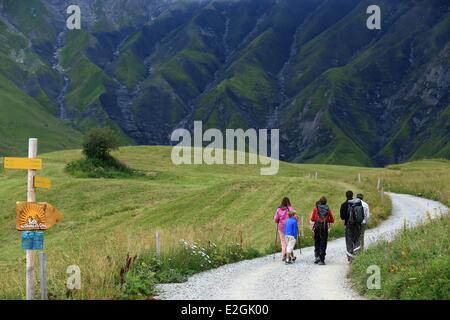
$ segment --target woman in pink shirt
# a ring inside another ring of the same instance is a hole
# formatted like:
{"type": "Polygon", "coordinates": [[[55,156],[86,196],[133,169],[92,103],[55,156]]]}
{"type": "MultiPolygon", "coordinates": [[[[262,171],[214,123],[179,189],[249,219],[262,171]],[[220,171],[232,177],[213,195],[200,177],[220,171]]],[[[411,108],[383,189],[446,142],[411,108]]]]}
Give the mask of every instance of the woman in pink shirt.
{"type": "Polygon", "coordinates": [[[294,211],[294,209],[291,205],[289,198],[285,197],[284,197],[281,203],[281,204],[277,209],[274,218],[275,223],[277,223],[282,247],[282,261],[286,261],[286,251],[285,230],[285,224],[287,220],[289,217],[289,211],[294,211]]]}

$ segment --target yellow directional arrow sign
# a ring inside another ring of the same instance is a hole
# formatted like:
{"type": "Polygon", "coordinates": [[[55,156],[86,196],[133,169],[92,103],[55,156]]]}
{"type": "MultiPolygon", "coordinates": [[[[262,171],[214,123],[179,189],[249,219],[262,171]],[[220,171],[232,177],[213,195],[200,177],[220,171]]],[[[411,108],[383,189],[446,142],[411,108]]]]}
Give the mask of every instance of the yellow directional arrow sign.
{"type": "Polygon", "coordinates": [[[63,214],[59,212],[56,208],[49,204],[44,202],[37,203],[31,202],[16,202],[16,230],[23,231],[44,230],[48,229],[63,219],[63,214]]]}
{"type": "Polygon", "coordinates": [[[46,219],[47,229],[51,227],[55,224],[62,220],[64,216],[63,215],[60,211],[51,205],[52,204],[45,203],[46,207],[45,213],[46,219]]]}
{"type": "Polygon", "coordinates": [[[36,176],[34,178],[34,187],[37,188],[45,188],[50,189],[52,185],[51,179],[42,177],[36,176]]]}
{"type": "Polygon", "coordinates": [[[38,170],[42,169],[42,159],[36,158],[19,158],[5,157],[4,160],[4,168],[7,169],[14,169],[33,170],[38,170]]]}

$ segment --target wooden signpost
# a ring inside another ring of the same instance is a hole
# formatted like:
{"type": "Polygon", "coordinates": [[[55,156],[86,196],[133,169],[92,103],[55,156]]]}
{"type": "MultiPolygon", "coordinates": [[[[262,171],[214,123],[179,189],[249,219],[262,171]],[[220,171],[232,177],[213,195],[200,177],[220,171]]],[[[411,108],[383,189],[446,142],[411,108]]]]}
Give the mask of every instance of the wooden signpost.
{"type": "MultiPolygon", "coordinates": [[[[29,139],[28,158],[22,158],[4,157],[4,169],[28,170],[27,185],[27,202],[16,202],[16,229],[22,232],[22,246],[26,253],[26,300],[33,300],[35,293],[35,268],[36,250],[43,250],[44,235],[43,231],[48,229],[58,222],[63,219],[63,215],[55,208],[46,202],[40,203],[36,203],[36,188],[51,188],[51,183],[50,179],[41,177],[36,177],[36,170],[41,170],[43,167],[43,160],[37,158],[37,151],[38,141],[34,138],[29,139]]],[[[40,269],[41,285],[41,297],[43,300],[47,299],[46,276],[46,266],[45,253],[41,251],[40,255],[41,271],[40,269]]]]}
{"type": "MultiPolygon", "coordinates": [[[[34,250],[26,250],[26,300],[33,300],[35,292],[35,261],[36,255],[34,250]]],[[[36,174],[36,169],[30,168],[32,169],[28,169],[27,188],[27,202],[36,202],[36,194],[34,186],[34,178],[36,174]]],[[[37,139],[29,139],[28,157],[34,160],[37,156],[37,151],[38,143],[37,139]]],[[[41,165],[42,168],[42,162],[41,165]]]]}

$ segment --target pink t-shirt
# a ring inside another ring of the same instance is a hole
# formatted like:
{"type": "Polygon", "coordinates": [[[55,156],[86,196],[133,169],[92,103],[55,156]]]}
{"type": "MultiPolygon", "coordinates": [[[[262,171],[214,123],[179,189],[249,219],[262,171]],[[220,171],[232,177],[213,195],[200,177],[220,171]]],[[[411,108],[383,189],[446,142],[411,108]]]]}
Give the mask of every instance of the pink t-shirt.
{"type": "Polygon", "coordinates": [[[285,229],[285,224],[287,220],[289,217],[289,211],[294,211],[294,208],[290,206],[286,207],[278,207],[274,217],[274,221],[278,224],[278,230],[284,233],[285,229]]]}

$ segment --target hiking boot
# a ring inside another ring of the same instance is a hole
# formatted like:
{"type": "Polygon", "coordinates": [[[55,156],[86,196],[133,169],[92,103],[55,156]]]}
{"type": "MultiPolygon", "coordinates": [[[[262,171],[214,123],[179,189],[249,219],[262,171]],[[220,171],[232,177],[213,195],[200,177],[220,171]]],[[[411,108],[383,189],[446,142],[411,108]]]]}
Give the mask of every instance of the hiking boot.
{"type": "Polygon", "coordinates": [[[321,260],[321,261],[318,262],[318,265],[325,265],[325,262],[321,260]]]}
{"type": "Polygon", "coordinates": [[[297,257],[294,256],[292,259],[293,263],[295,263],[295,262],[297,258],[297,257]]]}
{"type": "Polygon", "coordinates": [[[347,253],[347,258],[349,263],[351,263],[352,260],[354,255],[348,252],[347,253]]]}
{"type": "Polygon", "coordinates": [[[314,264],[318,264],[320,262],[320,258],[316,257],[318,258],[315,258],[314,264]]]}
{"type": "Polygon", "coordinates": [[[286,260],[286,254],[284,254],[282,258],[282,262],[285,262],[286,260]]]}
{"type": "Polygon", "coordinates": [[[285,263],[286,265],[294,263],[290,260],[286,260],[285,263]]]}

